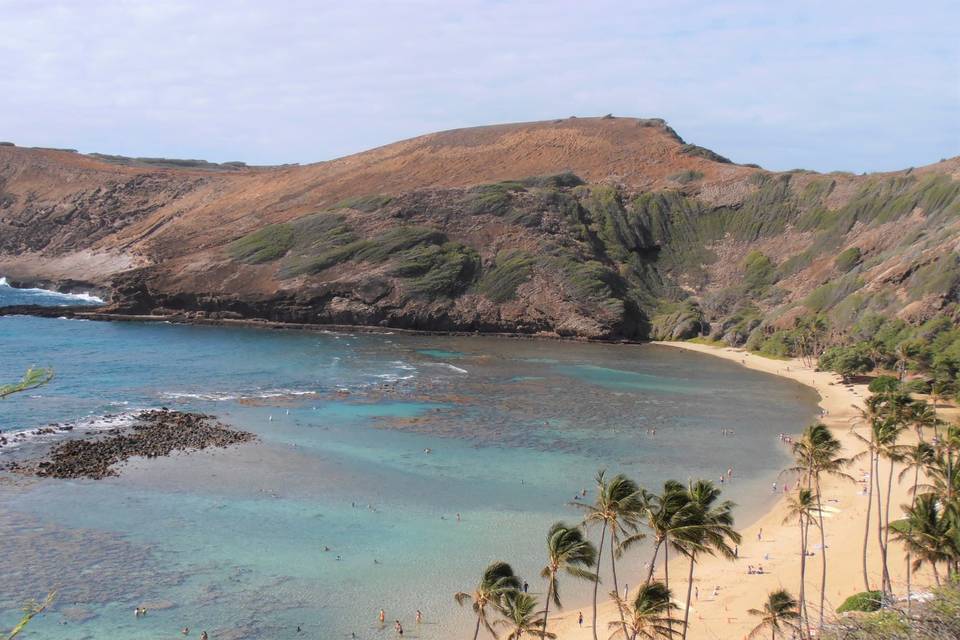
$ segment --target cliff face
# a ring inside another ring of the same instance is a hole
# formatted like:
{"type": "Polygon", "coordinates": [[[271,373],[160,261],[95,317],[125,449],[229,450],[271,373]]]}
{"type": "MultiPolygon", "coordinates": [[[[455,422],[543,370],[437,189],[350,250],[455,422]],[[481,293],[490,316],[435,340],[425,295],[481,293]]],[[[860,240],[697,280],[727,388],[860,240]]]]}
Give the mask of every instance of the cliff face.
{"type": "Polygon", "coordinates": [[[596,338],[690,335],[712,321],[715,334],[742,340],[760,324],[790,323],[799,315],[826,312],[850,322],[870,310],[922,319],[956,302],[960,279],[955,247],[960,231],[960,158],[902,172],[864,176],[805,172],[773,173],[732,163],[705,149],[684,143],[662,120],[599,118],[495,126],[436,133],[317,165],[258,168],[205,166],[172,168],[148,162],[113,163],[72,153],[0,146],[0,274],[23,280],[79,279],[109,289],[115,311],[131,313],[190,312],[311,323],[359,324],[421,329],[545,333],[596,338]]]}

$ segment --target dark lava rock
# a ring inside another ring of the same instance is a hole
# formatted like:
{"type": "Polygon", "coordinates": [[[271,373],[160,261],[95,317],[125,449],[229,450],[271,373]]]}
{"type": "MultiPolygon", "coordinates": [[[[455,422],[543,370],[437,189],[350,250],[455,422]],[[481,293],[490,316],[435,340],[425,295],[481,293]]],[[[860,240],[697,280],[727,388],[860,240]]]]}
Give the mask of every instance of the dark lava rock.
{"type": "Polygon", "coordinates": [[[256,439],[252,433],[232,429],[203,414],[164,410],[144,411],[137,416],[137,422],[128,429],[112,429],[107,437],[73,440],[59,444],[51,450],[47,459],[11,466],[10,470],[32,473],[40,477],[101,479],[105,477],[118,475],[115,465],[132,457],[139,456],[148,458],[166,456],[177,450],[197,450],[209,447],[225,447],[256,439]]]}

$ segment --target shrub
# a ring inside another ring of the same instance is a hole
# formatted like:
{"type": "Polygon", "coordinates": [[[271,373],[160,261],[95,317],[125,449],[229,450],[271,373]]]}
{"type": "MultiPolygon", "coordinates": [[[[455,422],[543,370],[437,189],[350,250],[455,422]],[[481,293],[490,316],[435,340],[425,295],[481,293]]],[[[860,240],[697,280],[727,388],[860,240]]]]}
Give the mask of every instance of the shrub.
{"type": "Polygon", "coordinates": [[[744,272],[744,279],[746,287],[750,291],[758,292],[763,290],[775,281],[776,271],[775,266],[769,258],[759,251],[753,250],[745,258],[742,265],[744,272]]]}
{"type": "Polygon", "coordinates": [[[842,613],[851,611],[870,612],[876,611],[880,609],[882,602],[882,591],[867,591],[855,594],[847,598],[837,609],[837,613],[842,613]]]}
{"type": "Polygon", "coordinates": [[[545,176],[533,176],[525,178],[520,182],[523,186],[531,188],[571,188],[585,184],[585,181],[570,171],[558,174],[545,176]]]}
{"type": "Polygon", "coordinates": [[[854,375],[861,374],[871,370],[873,363],[864,351],[863,345],[856,345],[832,347],[826,350],[819,358],[819,365],[821,369],[833,371],[841,375],[845,380],[854,375]]]}
{"type": "Polygon", "coordinates": [[[494,267],[485,272],[479,284],[479,291],[494,302],[502,303],[515,298],[517,287],[529,280],[533,272],[534,258],[527,253],[522,251],[500,252],[496,257],[494,267]]]}
{"type": "Polygon", "coordinates": [[[463,204],[467,212],[472,215],[487,214],[498,216],[503,216],[511,211],[512,199],[512,193],[527,190],[522,183],[509,181],[473,187],[464,195],[463,204]]]}
{"type": "Polygon", "coordinates": [[[702,172],[691,170],[686,170],[671,175],[667,178],[681,184],[687,184],[691,182],[700,180],[705,176],[702,172]]]}
{"type": "Polygon", "coordinates": [[[403,253],[399,258],[399,264],[390,272],[394,275],[411,279],[408,286],[412,292],[430,297],[455,295],[473,281],[479,267],[479,257],[473,249],[460,243],[449,242],[442,245],[418,246],[403,253]]]}
{"type": "Polygon", "coordinates": [[[264,227],[235,241],[228,246],[228,251],[234,259],[249,264],[258,264],[278,259],[287,253],[294,244],[294,228],[289,224],[277,224],[264,227]]]}
{"type": "Polygon", "coordinates": [[[836,258],[834,263],[837,270],[844,273],[848,272],[860,263],[862,257],[861,250],[857,247],[850,247],[839,254],[836,258]]]}
{"type": "Polygon", "coordinates": [[[895,377],[886,375],[882,375],[873,379],[868,386],[869,391],[873,393],[886,393],[898,391],[900,388],[900,381],[895,377]]]}
{"type": "Polygon", "coordinates": [[[376,211],[382,208],[388,204],[394,199],[391,196],[379,194],[370,194],[372,195],[357,196],[345,199],[333,206],[332,209],[352,209],[362,211],[368,213],[376,211]]]}
{"type": "Polygon", "coordinates": [[[711,150],[694,144],[685,144],[680,147],[680,152],[686,155],[701,157],[715,162],[731,164],[731,160],[718,154],[711,150]]]}
{"type": "Polygon", "coordinates": [[[927,394],[931,392],[931,385],[926,381],[922,379],[914,379],[903,383],[902,390],[908,393],[927,394]]]}

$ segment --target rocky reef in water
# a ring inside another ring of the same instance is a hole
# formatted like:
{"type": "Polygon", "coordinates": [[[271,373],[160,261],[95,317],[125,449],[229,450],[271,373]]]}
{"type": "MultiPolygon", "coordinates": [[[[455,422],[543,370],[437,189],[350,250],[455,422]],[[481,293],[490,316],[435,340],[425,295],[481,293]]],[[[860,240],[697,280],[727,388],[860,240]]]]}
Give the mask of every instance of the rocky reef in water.
{"type": "Polygon", "coordinates": [[[174,411],[164,409],[140,412],[131,427],[112,429],[105,435],[70,440],[57,444],[42,458],[21,462],[10,462],[5,470],[17,473],[62,479],[83,478],[98,479],[119,475],[118,465],[132,457],[153,458],[167,456],[176,451],[202,450],[211,447],[226,447],[255,440],[254,434],[230,428],[203,414],[174,411]]]}

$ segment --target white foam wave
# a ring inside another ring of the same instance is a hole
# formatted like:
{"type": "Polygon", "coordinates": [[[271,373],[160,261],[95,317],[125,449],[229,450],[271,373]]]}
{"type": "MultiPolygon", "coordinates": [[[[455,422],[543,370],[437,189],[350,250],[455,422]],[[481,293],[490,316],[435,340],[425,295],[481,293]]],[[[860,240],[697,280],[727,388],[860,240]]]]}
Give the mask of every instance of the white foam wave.
{"type": "Polygon", "coordinates": [[[66,301],[71,301],[100,304],[104,303],[103,299],[90,293],[63,293],[55,291],[38,288],[15,288],[10,286],[6,277],[0,277],[0,287],[5,287],[9,289],[14,289],[21,293],[38,294],[66,301]]]}
{"type": "Polygon", "coordinates": [[[0,454],[17,448],[25,444],[59,439],[71,433],[88,434],[132,426],[136,421],[136,416],[149,409],[139,409],[118,414],[111,414],[92,417],[64,423],[55,423],[39,427],[3,432],[0,436],[6,439],[6,443],[0,445],[0,454]]]}
{"type": "Polygon", "coordinates": [[[465,369],[461,368],[448,363],[424,363],[424,366],[442,367],[458,373],[465,374],[470,373],[465,369]]]}
{"type": "Polygon", "coordinates": [[[240,392],[177,392],[173,391],[160,393],[161,396],[169,399],[186,401],[193,400],[216,402],[239,400],[265,399],[282,397],[315,395],[317,392],[313,390],[301,390],[280,388],[248,393],[240,392]]]}

